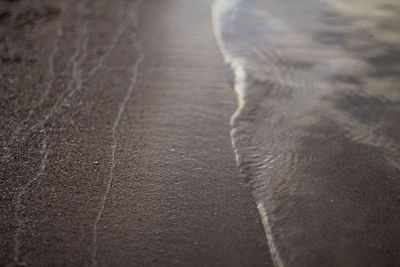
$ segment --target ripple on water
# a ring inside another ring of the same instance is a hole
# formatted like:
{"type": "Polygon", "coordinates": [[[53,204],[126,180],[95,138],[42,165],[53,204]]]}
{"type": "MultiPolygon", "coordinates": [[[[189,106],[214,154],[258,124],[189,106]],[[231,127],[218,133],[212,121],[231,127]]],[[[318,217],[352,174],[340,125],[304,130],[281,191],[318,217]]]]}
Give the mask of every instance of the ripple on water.
{"type": "Polygon", "coordinates": [[[382,265],[395,266],[400,264],[400,253],[397,249],[400,237],[397,223],[400,219],[398,195],[400,191],[400,97],[399,82],[400,28],[399,5],[396,1],[356,0],[351,2],[326,0],[269,1],[257,0],[217,0],[214,5],[214,30],[228,66],[232,66],[233,84],[241,102],[232,119],[232,140],[240,170],[251,186],[265,224],[269,244],[277,265],[300,266],[361,266],[382,265]]]}

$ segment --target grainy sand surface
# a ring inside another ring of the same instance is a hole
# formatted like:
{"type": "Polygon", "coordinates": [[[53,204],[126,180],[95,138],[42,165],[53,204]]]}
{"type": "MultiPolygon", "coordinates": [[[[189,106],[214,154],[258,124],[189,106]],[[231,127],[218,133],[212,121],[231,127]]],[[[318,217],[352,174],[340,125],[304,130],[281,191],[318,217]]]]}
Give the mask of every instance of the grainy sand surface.
{"type": "Polygon", "coordinates": [[[271,266],[266,240],[251,194],[237,171],[229,136],[229,119],[236,106],[234,94],[228,83],[222,59],[213,36],[210,14],[211,1],[105,1],[20,1],[0,1],[0,36],[1,62],[0,81],[1,117],[0,256],[0,265],[57,266],[81,266],[86,265],[121,266],[271,266]]]}

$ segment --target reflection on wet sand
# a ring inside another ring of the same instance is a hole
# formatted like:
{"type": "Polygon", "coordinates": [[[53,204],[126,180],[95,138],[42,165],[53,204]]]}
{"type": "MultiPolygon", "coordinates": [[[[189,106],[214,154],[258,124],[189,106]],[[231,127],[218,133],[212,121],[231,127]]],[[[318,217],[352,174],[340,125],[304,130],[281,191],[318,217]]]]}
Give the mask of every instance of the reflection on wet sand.
{"type": "Polygon", "coordinates": [[[400,202],[400,66],[400,3],[393,1],[308,1],[242,0],[226,6],[225,0],[219,0],[215,6],[216,33],[220,38],[228,66],[240,62],[245,73],[244,89],[241,97],[244,103],[233,119],[232,137],[240,169],[253,187],[254,196],[262,208],[261,215],[267,217],[270,248],[275,252],[275,263],[290,266],[397,266],[400,262],[399,242],[400,202]]]}

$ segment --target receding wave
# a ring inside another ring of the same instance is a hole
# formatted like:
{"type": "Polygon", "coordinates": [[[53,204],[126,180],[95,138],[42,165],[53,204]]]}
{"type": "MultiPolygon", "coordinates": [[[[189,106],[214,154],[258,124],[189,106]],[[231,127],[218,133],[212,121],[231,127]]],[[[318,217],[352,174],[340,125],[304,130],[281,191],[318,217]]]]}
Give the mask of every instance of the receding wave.
{"type": "Polygon", "coordinates": [[[400,262],[399,200],[400,192],[400,69],[398,63],[400,59],[400,3],[387,0],[352,1],[308,0],[287,1],[269,0],[215,0],[212,11],[216,38],[227,65],[233,74],[234,90],[238,96],[238,107],[231,119],[231,137],[239,168],[252,187],[276,266],[397,266],[400,262]]]}

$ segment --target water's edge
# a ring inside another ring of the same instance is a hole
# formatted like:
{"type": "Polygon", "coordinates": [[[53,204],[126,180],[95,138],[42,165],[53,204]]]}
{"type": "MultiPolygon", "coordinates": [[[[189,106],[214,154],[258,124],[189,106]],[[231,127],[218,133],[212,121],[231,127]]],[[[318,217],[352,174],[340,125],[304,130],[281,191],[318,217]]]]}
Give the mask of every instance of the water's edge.
{"type": "Polygon", "coordinates": [[[230,119],[232,144],[239,170],[250,187],[262,220],[271,255],[276,266],[397,266],[400,262],[398,221],[400,221],[399,205],[400,179],[400,89],[400,70],[397,63],[400,58],[400,4],[392,0],[346,1],[321,0],[317,1],[303,0],[284,2],[277,0],[215,0],[212,7],[213,26],[215,37],[231,77],[230,81],[237,97],[237,108],[230,119]]]}
{"type": "MultiPolygon", "coordinates": [[[[234,136],[236,131],[234,124],[236,119],[239,115],[245,103],[244,97],[246,80],[246,74],[244,70],[243,60],[239,58],[234,58],[234,56],[229,54],[229,53],[225,47],[222,37],[220,21],[220,15],[229,4],[234,4],[234,1],[217,0],[213,2],[212,9],[213,29],[218,46],[223,56],[226,66],[233,75],[233,81],[232,85],[237,97],[237,107],[230,120],[231,130],[230,134],[232,144],[236,159],[237,166],[240,168],[239,159],[239,153],[235,145],[235,140],[234,136]]],[[[262,201],[258,201],[256,204],[261,219],[272,258],[275,266],[282,267],[283,265],[276,247],[274,243],[274,239],[268,222],[268,217],[262,201]]]]}

